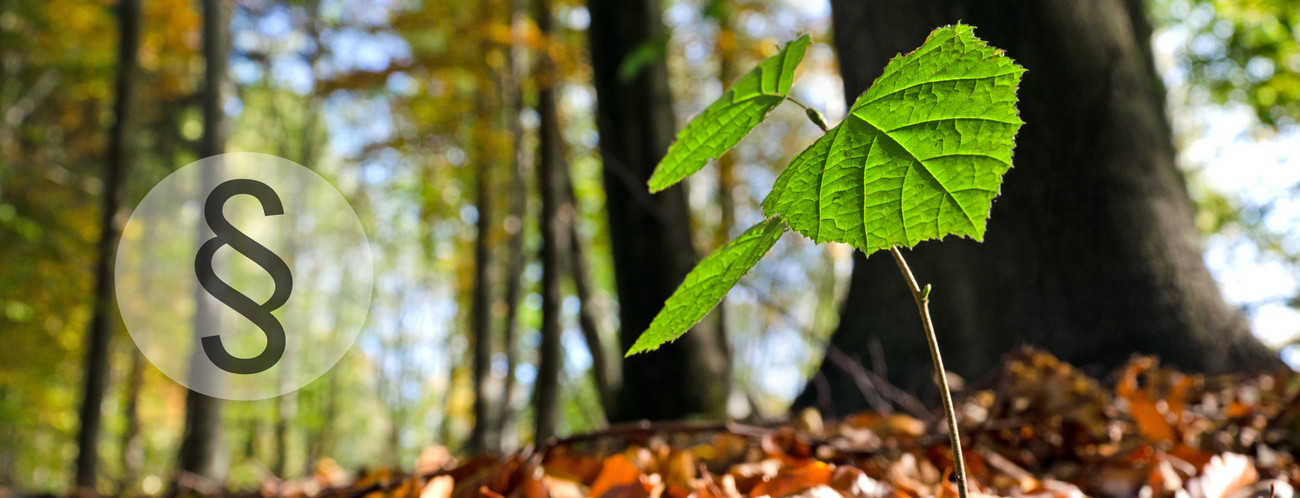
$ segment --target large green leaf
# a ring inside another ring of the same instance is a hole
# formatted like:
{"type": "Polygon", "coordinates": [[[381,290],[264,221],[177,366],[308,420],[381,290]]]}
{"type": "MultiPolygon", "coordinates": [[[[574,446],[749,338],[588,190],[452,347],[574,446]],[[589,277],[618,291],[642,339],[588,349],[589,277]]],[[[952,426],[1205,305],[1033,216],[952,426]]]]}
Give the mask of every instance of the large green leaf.
{"type": "Polygon", "coordinates": [[[795,69],[799,64],[810,41],[807,34],[788,44],[775,55],[764,61],[736,82],[733,87],[696,117],[682,130],[661,161],[649,181],[650,191],[656,192],[669,187],[703,168],[711,160],[716,159],[736,144],[765,118],[767,114],[785,99],[791,88],[795,69]]]}
{"type": "Polygon", "coordinates": [[[992,199],[998,194],[1003,174],[1010,169],[1014,137],[1022,123],[1016,107],[1016,91],[1024,69],[973,35],[971,26],[959,25],[936,29],[921,47],[907,55],[895,57],[869,89],[858,98],[846,119],[793,159],[762,204],[767,216],[781,216],[791,228],[817,242],[845,242],[867,253],[897,245],[910,247],[923,240],[939,238],[952,234],[982,240],[992,199]]]}
{"type": "Polygon", "coordinates": [[[692,270],[665,303],[664,307],[656,316],[649,327],[638,339],[626,354],[630,355],[653,350],[679,337],[703,318],[775,243],[786,230],[785,224],[778,218],[771,218],[752,227],[705,258],[692,270]]]}

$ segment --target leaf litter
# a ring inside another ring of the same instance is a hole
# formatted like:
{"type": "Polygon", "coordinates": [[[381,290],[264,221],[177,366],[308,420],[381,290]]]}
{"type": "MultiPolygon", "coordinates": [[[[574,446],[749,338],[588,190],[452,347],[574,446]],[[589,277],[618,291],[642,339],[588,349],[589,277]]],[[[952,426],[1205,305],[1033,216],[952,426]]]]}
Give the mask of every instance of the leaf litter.
{"type": "MultiPolygon", "coordinates": [[[[1293,497],[1300,474],[1300,375],[1294,372],[1207,377],[1160,366],[1154,357],[1137,357],[1102,382],[1042,351],[1026,348],[1006,356],[986,388],[960,393],[959,415],[972,491],[980,495],[1020,497],[1293,497]]],[[[296,480],[268,482],[245,496],[314,496],[460,498],[542,498],[595,497],[615,498],[860,497],[957,497],[942,415],[937,409],[925,420],[898,413],[863,412],[837,421],[824,421],[811,408],[778,425],[674,423],[621,425],[500,456],[453,457],[444,447],[432,446],[421,455],[414,472],[401,473],[385,468],[352,474],[327,459],[320,462],[315,475],[296,480]]]]}

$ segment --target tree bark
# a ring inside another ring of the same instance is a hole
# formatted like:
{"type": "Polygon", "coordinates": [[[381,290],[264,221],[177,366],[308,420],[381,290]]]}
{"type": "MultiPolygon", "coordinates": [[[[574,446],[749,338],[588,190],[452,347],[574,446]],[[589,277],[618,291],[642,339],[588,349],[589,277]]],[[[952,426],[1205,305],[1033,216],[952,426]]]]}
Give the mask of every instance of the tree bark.
{"type": "Polygon", "coordinates": [[[516,22],[527,16],[527,0],[512,0],[510,17],[512,38],[507,57],[508,79],[502,90],[510,124],[512,157],[508,187],[509,210],[506,218],[507,248],[504,293],[505,316],[503,322],[503,345],[506,364],[505,378],[498,410],[495,429],[501,440],[501,451],[512,451],[517,444],[512,435],[514,431],[514,412],[512,402],[514,395],[516,366],[518,362],[517,341],[519,322],[518,313],[522,290],[522,274],[525,262],[524,247],[524,220],[526,215],[527,193],[524,177],[531,152],[524,150],[524,132],[520,118],[523,107],[523,90],[522,81],[526,72],[523,54],[525,49],[521,34],[515,31],[516,22]]]}
{"type": "MultiPolygon", "coordinates": [[[[223,107],[229,49],[225,34],[229,28],[226,12],[220,0],[202,0],[203,14],[202,41],[205,64],[204,88],[201,97],[204,129],[200,144],[199,156],[208,157],[224,153],[227,134],[227,122],[223,107]]],[[[185,428],[179,457],[181,471],[218,481],[224,478],[226,463],[221,461],[221,400],[191,390],[187,393],[185,428]]],[[[205,290],[195,285],[195,310],[193,320],[195,324],[210,323],[218,318],[214,310],[209,308],[205,290]]],[[[201,223],[195,239],[200,244],[211,236],[201,223]]],[[[205,171],[204,183],[216,184],[209,171],[205,171]]]]}
{"type": "MultiPolygon", "coordinates": [[[[542,239],[540,259],[542,266],[541,297],[542,322],[538,369],[535,386],[534,409],[535,413],[534,440],[540,443],[554,437],[559,417],[559,378],[563,369],[561,313],[563,262],[569,240],[567,210],[572,211],[567,201],[564,145],[555,94],[555,72],[553,63],[544,52],[539,58],[537,74],[538,85],[539,145],[538,180],[542,207],[539,222],[542,239]]],[[[537,4],[536,22],[539,32],[548,37],[552,35],[551,4],[546,0],[540,0],[537,4]]]]}
{"type": "Polygon", "coordinates": [[[112,128],[103,184],[100,224],[100,237],[98,242],[92,317],[88,328],[84,376],[84,395],[80,411],[81,426],[78,435],[76,486],[94,492],[97,483],[98,445],[102,422],[102,408],[109,372],[108,360],[110,343],[115,322],[112,314],[113,292],[113,255],[121,230],[117,219],[127,171],[132,155],[131,148],[135,106],[135,87],[139,72],[138,57],[140,30],[140,6],[138,0],[121,0],[118,5],[119,31],[118,62],[114,104],[115,122],[112,128]]]}
{"type": "MultiPolygon", "coordinates": [[[[476,128],[475,138],[479,150],[476,176],[477,190],[475,205],[477,212],[476,226],[474,284],[471,308],[471,342],[473,346],[472,370],[475,393],[474,404],[475,420],[470,442],[471,452],[478,453],[499,448],[499,441],[495,429],[493,402],[494,396],[490,389],[490,366],[492,350],[492,287],[491,276],[493,261],[489,240],[493,216],[492,168],[496,167],[488,152],[491,147],[488,143],[489,125],[481,122],[476,128]]],[[[483,114],[488,107],[479,102],[480,120],[489,119],[483,114]]]]}
{"type": "MultiPolygon", "coordinates": [[[[493,175],[496,170],[514,161],[503,149],[501,137],[517,123],[518,117],[513,105],[518,88],[514,76],[513,46],[484,38],[480,45],[483,58],[490,60],[499,55],[507,61],[503,68],[481,66],[478,100],[478,120],[475,126],[475,145],[478,149],[479,189],[476,205],[480,211],[477,225],[478,235],[475,246],[476,267],[473,311],[474,356],[473,369],[475,389],[475,422],[471,437],[470,449],[476,453],[501,451],[502,446],[501,417],[505,416],[504,384],[491,376],[491,365],[495,339],[492,308],[497,301],[491,285],[499,267],[491,247],[492,228],[499,220],[496,216],[497,189],[500,184],[493,175]]],[[[482,2],[480,14],[483,22],[511,22],[513,10],[502,11],[505,6],[501,0],[482,2]]]]}
{"type": "MultiPolygon", "coordinates": [[[[864,91],[893,55],[919,47],[931,29],[961,20],[976,27],[976,35],[1001,48],[1027,70],[1020,90],[1021,128],[1012,169],[1006,176],[1001,197],[994,202],[985,243],[954,239],[923,243],[907,255],[920,280],[933,283],[931,305],[941,347],[951,370],[966,377],[979,376],[1020,343],[1033,344],[1096,373],[1124,363],[1133,353],[1155,354],[1182,369],[1213,372],[1280,365],[1273,354],[1252,338],[1241,314],[1225,302],[1204,264],[1185,184],[1175,164],[1170,128],[1164,110],[1164,94],[1149,57],[1149,29],[1136,1],[1050,2],[927,0],[904,3],[876,1],[832,0],[834,31],[848,97],[864,91]]],[[[866,258],[856,254],[851,284],[831,346],[869,365],[871,341],[880,342],[890,381],[909,390],[933,389],[918,317],[887,253],[866,258]]],[[[834,405],[821,408],[843,415],[868,406],[847,373],[827,362],[798,399],[795,406],[818,406],[819,384],[828,385],[834,405]]]]}
{"type": "Polygon", "coordinates": [[[125,426],[122,438],[121,460],[122,474],[120,481],[119,492],[123,494],[133,494],[137,489],[137,480],[144,461],[144,442],[140,435],[139,402],[144,380],[143,378],[145,359],[140,350],[132,345],[131,360],[127,375],[126,386],[123,396],[123,416],[125,420],[125,426]]]}
{"type": "MultiPolygon", "coordinates": [[[[588,0],[592,20],[588,33],[597,103],[597,117],[608,217],[619,305],[621,351],[630,348],[696,262],[684,187],[676,187],[651,196],[645,184],[676,134],[665,62],[660,57],[641,65],[633,78],[621,80],[618,69],[632,52],[646,44],[662,40],[661,11],[657,0],[588,0]]],[[[730,378],[730,359],[725,351],[725,336],[712,315],[684,337],[653,352],[625,359],[622,363],[623,385],[610,421],[679,419],[694,416],[723,417],[730,378]]]]}

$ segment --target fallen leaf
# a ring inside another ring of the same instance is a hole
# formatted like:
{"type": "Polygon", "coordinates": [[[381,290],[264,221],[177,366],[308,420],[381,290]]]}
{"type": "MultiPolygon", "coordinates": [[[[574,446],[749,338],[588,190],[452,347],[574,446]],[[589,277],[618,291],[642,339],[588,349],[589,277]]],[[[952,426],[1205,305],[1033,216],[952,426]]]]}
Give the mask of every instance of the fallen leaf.
{"type": "Polygon", "coordinates": [[[1251,458],[1244,455],[1229,453],[1214,456],[1202,470],[1202,474],[1188,482],[1187,491],[1194,498],[1202,497],[1207,498],[1226,498],[1258,481],[1259,476],[1251,458]]]}
{"type": "Polygon", "coordinates": [[[826,485],[830,483],[833,468],[825,463],[818,461],[811,461],[797,467],[784,469],[775,476],[756,485],[750,493],[751,496],[766,496],[779,497],[793,494],[811,487],[826,485]]]}
{"type": "Polygon", "coordinates": [[[1175,428],[1171,425],[1162,412],[1158,409],[1156,401],[1150,391],[1138,388],[1138,377],[1144,372],[1154,367],[1155,362],[1154,358],[1142,357],[1130,363],[1116,388],[1116,393],[1127,402],[1129,413],[1133,418],[1142,434],[1154,442],[1174,442],[1176,435],[1175,428]]]}
{"type": "Polygon", "coordinates": [[[591,486],[590,497],[648,498],[658,481],[657,476],[653,479],[643,479],[643,475],[630,459],[622,454],[617,454],[606,459],[599,475],[591,486]]]}

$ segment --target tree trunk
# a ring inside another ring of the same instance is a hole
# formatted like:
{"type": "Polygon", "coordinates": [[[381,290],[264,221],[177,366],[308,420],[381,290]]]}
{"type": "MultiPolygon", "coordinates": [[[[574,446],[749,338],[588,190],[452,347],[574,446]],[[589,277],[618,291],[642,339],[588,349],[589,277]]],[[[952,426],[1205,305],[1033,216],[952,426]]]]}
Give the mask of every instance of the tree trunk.
{"type": "Polygon", "coordinates": [[[511,0],[511,10],[512,41],[508,54],[509,81],[503,90],[510,114],[510,126],[512,142],[512,164],[509,181],[509,211],[506,223],[506,229],[508,233],[504,297],[506,314],[504,318],[503,335],[506,370],[495,430],[500,435],[502,451],[512,451],[517,443],[514,437],[514,412],[512,403],[515,385],[515,373],[518,361],[517,342],[519,323],[518,313],[522,289],[522,274],[525,262],[524,247],[524,220],[526,215],[527,191],[524,178],[526,165],[530,160],[531,151],[524,151],[524,131],[519,117],[523,108],[523,92],[522,81],[526,72],[523,54],[525,49],[521,33],[517,33],[513,26],[527,15],[527,0],[511,0]]]}
{"type": "MultiPolygon", "coordinates": [[[[225,10],[220,0],[203,0],[203,51],[205,63],[204,89],[201,96],[204,124],[199,153],[202,158],[224,153],[227,131],[223,92],[226,79],[228,51],[225,34],[229,28],[225,10]]],[[[185,434],[182,440],[180,456],[180,470],[217,481],[224,479],[226,463],[221,461],[221,400],[190,390],[186,398],[185,434]]],[[[193,318],[195,324],[210,323],[218,318],[214,310],[210,309],[205,291],[195,285],[195,310],[193,318]]],[[[211,236],[201,223],[195,239],[200,244],[211,236]]],[[[215,178],[205,169],[204,179],[205,188],[212,188],[208,184],[215,184],[215,178]]],[[[202,358],[202,354],[196,354],[195,358],[202,358]]]]}
{"type": "Polygon", "coordinates": [[[106,390],[109,371],[108,359],[110,342],[115,322],[112,311],[113,293],[113,255],[121,229],[117,221],[126,171],[130,163],[135,103],[135,86],[139,70],[137,58],[140,30],[140,6],[138,0],[121,0],[118,6],[119,27],[118,72],[116,79],[115,122],[112,128],[103,184],[104,195],[101,206],[100,229],[93,301],[93,312],[88,332],[84,377],[84,396],[80,411],[81,425],[78,436],[76,486],[94,492],[97,482],[98,444],[102,423],[102,405],[106,390]]]}
{"type": "MultiPolygon", "coordinates": [[[[568,227],[569,237],[569,264],[579,305],[579,325],[591,355],[593,380],[605,414],[611,413],[614,409],[615,397],[621,383],[618,371],[613,368],[612,361],[601,338],[595,306],[593,302],[592,287],[585,251],[575,221],[571,220],[568,227]]],[[[565,185],[571,207],[574,200],[571,182],[566,174],[565,185]]]]}
{"type": "Polygon", "coordinates": [[[490,366],[492,350],[492,296],[491,273],[493,264],[489,238],[492,224],[493,214],[492,170],[496,165],[490,157],[489,127],[486,123],[488,107],[482,101],[485,97],[479,96],[480,123],[476,127],[475,139],[479,150],[476,177],[477,189],[475,206],[477,211],[476,236],[474,247],[475,268],[471,309],[471,342],[473,346],[472,372],[475,394],[474,409],[475,420],[470,442],[470,452],[477,453],[499,449],[500,445],[495,428],[493,402],[494,396],[490,389],[490,366]]]}
{"type": "MultiPolygon", "coordinates": [[[[664,40],[658,0],[588,0],[592,20],[588,33],[594,80],[606,202],[619,303],[621,351],[630,348],[696,262],[684,187],[676,187],[651,196],[645,184],[676,133],[664,59],[656,58],[640,66],[633,78],[621,79],[618,71],[628,56],[642,46],[664,40]]],[[[730,375],[730,359],[725,351],[725,337],[715,317],[710,317],[680,339],[652,353],[634,356],[622,362],[623,385],[610,421],[645,419],[677,419],[692,416],[723,417],[730,375]]]]}
{"type": "Polygon", "coordinates": [[[519,117],[524,110],[524,78],[527,71],[525,64],[523,35],[514,27],[528,16],[528,0],[511,0],[511,45],[507,57],[510,78],[502,90],[510,118],[512,165],[510,171],[510,212],[506,218],[506,230],[509,236],[506,243],[506,315],[502,334],[506,356],[506,375],[498,409],[497,428],[503,451],[512,451],[518,442],[513,438],[515,413],[512,402],[515,397],[515,369],[519,363],[519,301],[523,292],[524,260],[524,219],[528,205],[528,188],[524,184],[524,173],[533,151],[524,151],[524,126],[519,117]]]}
{"type": "Polygon", "coordinates": [[[119,489],[120,494],[134,494],[138,488],[137,481],[144,462],[144,441],[141,436],[139,413],[139,403],[144,381],[143,377],[146,360],[138,348],[132,345],[131,360],[126,381],[126,388],[123,394],[123,415],[125,426],[122,437],[121,460],[122,472],[119,489]]]}
{"type": "MultiPolygon", "coordinates": [[[[572,209],[567,201],[564,146],[555,93],[555,72],[553,63],[544,52],[540,57],[537,72],[539,82],[537,111],[539,115],[539,145],[538,182],[542,207],[539,222],[542,239],[541,255],[542,273],[541,289],[542,305],[541,340],[535,390],[534,408],[535,412],[534,440],[539,443],[554,437],[560,411],[559,400],[559,378],[563,369],[561,312],[563,259],[569,241],[567,211],[572,209]]],[[[550,1],[540,0],[537,5],[536,23],[543,36],[552,36],[550,1]]]]}
{"type": "MultiPolygon", "coordinates": [[[[931,311],[948,368],[962,376],[979,376],[1020,343],[1035,345],[1097,373],[1124,363],[1133,353],[1154,354],[1183,369],[1208,372],[1279,366],[1275,356],[1251,337],[1243,317],[1223,300],[1203,261],[1185,184],[1176,166],[1162,88],[1155,74],[1148,47],[1149,29],[1136,0],[1101,0],[1090,2],[1047,2],[939,0],[908,2],[833,0],[833,22],[847,97],[864,91],[893,55],[919,47],[931,29],[961,20],[976,27],[976,33],[1027,68],[1020,91],[1021,128],[1013,167],[993,208],[985,243],[953,239],[922,244],[906,255],[919,280],[933,283],[931,311]]],[[[907,389],[934,388],[926,348],[912,300],[887,253],[856,258],[851,284],[831,346],[869,365],[871,341],[879,341],[887,369],[890,381],[907,389]]],[[[830,387],[831,413],[845,414],[867,407],[850,376],[827,361],[796,402],[796,406],[818,405],[818,382],[830,387]]]]}
{"type": "Polygon", "coordinates": [[[313,475],[320,460],[333,454],[333,448],[335,420],[338,415],[338,402],[339,392],[338,379],[339,373],[335,371],[328,374],[323,392],[313,398],[313,407],[320,412],[319,425],[307,426],[306,448],[302,475],[313,475]]]}

